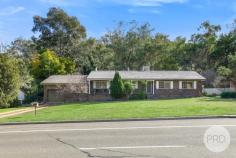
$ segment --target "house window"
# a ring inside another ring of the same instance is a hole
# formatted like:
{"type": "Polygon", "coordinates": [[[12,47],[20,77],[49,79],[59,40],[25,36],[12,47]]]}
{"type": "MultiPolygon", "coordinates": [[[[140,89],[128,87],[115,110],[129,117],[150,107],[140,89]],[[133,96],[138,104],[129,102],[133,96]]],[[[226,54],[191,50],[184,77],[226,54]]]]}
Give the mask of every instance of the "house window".
{"type": "Polygon", "coordinates": [[[93,88],[96,89],[107,89],[107,81],[94,81],[94,85],[93,88]]]}
{"type": "Polygon", "coordinates": [[[159,87],[157,88],[162,89],[173,89],[173,81],[159,81],[159,87]]]}
{"type": "Polygon", "coordinates": [[[194,81],[182,81],[182,89],[194,89],[194,81]]]}
{"type": "Polygon", "coordinates": [[[132,84],[134,89],[138,89],[138,81],[132,81],[132,84]]]}

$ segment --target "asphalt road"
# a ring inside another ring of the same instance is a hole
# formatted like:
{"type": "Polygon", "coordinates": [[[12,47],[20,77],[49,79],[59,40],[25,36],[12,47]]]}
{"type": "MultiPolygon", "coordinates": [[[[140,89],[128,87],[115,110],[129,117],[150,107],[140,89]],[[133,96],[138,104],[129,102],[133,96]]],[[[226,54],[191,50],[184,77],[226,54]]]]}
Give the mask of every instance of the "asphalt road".
{"type": "Polygon", "coordinates": [[[27,125],[20,125],[0,126],[0,158],[85,158],[89,157],[96,158],[175,158],[236,158],[236,119],[200,119],[198,120],[176,120],[154,121],[115,122],[85,123],[59,124],[27,125]],[[221,125],[227,128],[231,136],[231,143],[228,149],[220,153],[213,153],[206,148],[203,142],[203,137],[206,130],[213,125],[221,125]]]}

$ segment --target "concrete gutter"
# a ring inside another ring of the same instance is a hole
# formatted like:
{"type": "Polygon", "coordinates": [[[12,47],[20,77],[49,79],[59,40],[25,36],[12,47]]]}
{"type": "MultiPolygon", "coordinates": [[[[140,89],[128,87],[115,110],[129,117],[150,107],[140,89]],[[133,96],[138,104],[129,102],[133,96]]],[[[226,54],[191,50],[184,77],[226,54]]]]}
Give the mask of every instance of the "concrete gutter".
{"type": "Polygon", "coordinates": [[[23,125],[40,124],[55,124],[72,123],[85,123],[108,122],[119,122],[136,121],[153,121],[170,120],[183,120],[200,119],[217,119],[236,118],[236,115],[222,115],[220,116],[199,116],[181,117],[166,117],[154,118],[146,119],[140,118],[122,119],[105,120],[89,120],[71,121],[48,121],[30,122],[16,122],[4,123],[0,123],[0,126],[7,125],[23,125]]]}

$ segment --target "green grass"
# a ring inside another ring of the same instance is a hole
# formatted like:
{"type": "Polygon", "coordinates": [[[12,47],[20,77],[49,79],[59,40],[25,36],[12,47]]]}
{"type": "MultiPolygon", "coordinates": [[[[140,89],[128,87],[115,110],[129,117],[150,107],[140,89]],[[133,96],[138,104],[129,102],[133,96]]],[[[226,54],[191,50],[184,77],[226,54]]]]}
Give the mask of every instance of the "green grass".
{"type": "Polygon", "coordinates": [[[202,116],[225,115],[236,115],[236,99],[222,99],[215,97],[203,97],[199,98],[178,99],[160,100],[151,100],[139,101],[107,102],[100,102],[94,103],[91,102],[83,103],[65,104],[57,106],[52,106],[38,111],[36,118],[33,112],[15,116],[8,118],[0,119],[0,122],[18,122],[41,121],[51,121],[86,120],[116,119],[139,118],[147,118],[170,117],[193,116],[202,116]]]}

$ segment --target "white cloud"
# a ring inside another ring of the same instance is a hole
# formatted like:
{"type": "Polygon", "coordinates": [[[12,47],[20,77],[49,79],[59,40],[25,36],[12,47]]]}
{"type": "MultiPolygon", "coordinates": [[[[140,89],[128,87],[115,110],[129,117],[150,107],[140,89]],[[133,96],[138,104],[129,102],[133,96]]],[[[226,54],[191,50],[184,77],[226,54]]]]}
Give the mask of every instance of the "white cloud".
{"type": "Polygon", "coordinates": [[[111,2],[122,5],[138,6],[159,6],[163,4],[174,3],[184,3],[188,1],[189,0],[96,0],[99,2],[104,2],[108,3],[111,2]]]}
{"type": "Polygon", "coordinates": [[[12,6],[8,6],[10,7],[7,7],[3,9],[1,9],[0,14],[0,16],[6,16],[15,14],[24,10],[25,10],[25,8],[21,6],[16,7],[12,6]]]}

